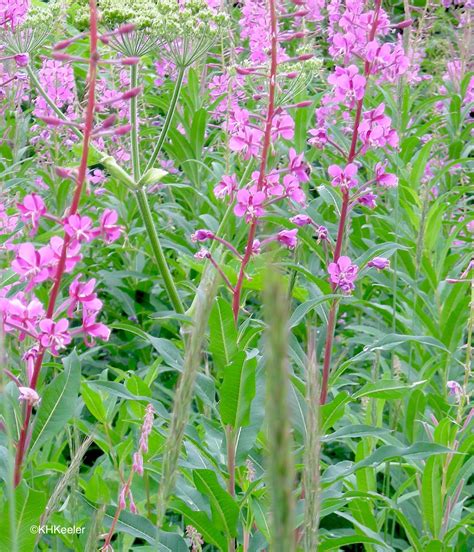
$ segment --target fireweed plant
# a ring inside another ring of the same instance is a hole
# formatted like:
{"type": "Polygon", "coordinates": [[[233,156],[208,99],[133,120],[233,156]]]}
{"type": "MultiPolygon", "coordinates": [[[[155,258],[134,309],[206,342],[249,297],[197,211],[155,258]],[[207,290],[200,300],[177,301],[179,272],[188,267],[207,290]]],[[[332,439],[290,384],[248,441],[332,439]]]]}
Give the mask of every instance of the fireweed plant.
{"type": "Polygon", "coordinates": [[[474,79],[470,71],[471,1],[399,2],[384,0],[246,0],[237,3],[209,0],[0,0],[0,263],[0,550],[90,550],[255,551],[378,550],[472,550],[472,408],[470,404],[474,296],[470,167],[474,79]]]}

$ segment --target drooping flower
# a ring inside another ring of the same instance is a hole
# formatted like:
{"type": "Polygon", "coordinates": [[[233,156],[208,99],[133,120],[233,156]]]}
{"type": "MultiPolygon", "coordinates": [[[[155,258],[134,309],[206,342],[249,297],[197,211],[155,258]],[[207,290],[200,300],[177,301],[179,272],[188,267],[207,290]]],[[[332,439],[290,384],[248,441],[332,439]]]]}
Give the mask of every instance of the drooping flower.
{"type": "Polygon", "coordinates": [[[19,398],[20,401],[24,401],[31,406],[37,406],[41,400],[37,392],[33,389],[29,387],[19,386],[18,389],[20,393],[19,398]]]}
{"type": "Polygon", "coordinates": [[[387,259],[383,257],[374,257],[373,259],[368,262],[367,266],[370,267],[376,268],[378,270],[383,270],[389,267],[391,262],[387,259]]]}
{"type": "Polygon", "coordinates": [[[301,214],[296,215],[290,218],[290,221],[300,227],[302,227],[313,223],[312,218],[307,215],[301,214]]]}
{"type": "Polygon", "coordinates": [[[297,235],[298,229],[292,229],[290,230],[284,230],[280,231],[277,235],[277,241],[291,250],[295,249],[297,245],[297,235]]]}
{"type": "Polygon", "coordinates": [[[358,271],[357,265],[354,265],[349,257],[345,256],[341,256],[337,261],[329,264],[328,271],[331,283],[340,288],[343,293],[350,294],[355,288],[354,282],[356,279],[358,271]]]}
{"type": "Polygon", "coordinates": [[[203,242],[214,237],[214,233],[206,229],[200,229],[191,235],[191,240],[194,242],[203,242]]]}

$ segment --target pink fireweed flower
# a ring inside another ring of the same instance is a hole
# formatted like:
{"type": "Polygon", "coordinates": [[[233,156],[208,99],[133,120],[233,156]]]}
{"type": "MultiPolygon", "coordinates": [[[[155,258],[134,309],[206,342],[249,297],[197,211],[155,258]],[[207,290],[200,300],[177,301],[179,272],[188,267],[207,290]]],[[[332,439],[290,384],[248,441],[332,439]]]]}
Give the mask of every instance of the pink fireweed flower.
{"type": "Polygon", "coordinates": [[[308,144],[318,149],[322,149],[328,142],[328,138],[327,131],[323,126],[318,128],[310,129],[309,134],[313,137],[308,140],[308,144]]]}
{"type": "Polygon", "coordinates": [[[20,276],[23,281],[27,280],[29,282],[25,291],[30,291],[34,286],[46,280],[50,276],[49,268],[54,256],[52,249],[46,245],[38,250],[31,243],[27,242],[19,246],[16,253],[16,257],[12,263],[12,269],[20,276]]]}
{"type": "Polygon", "coordinates": [[[119,239],[122,233],[123,229],[121,226],[116,224],[118,218],[118,214],[115,210],[109,209],[105,209],[100,219],[100,231],[106,242],[109,244],[119,239]]]}
{"type": "Polygon", "coordinates": [[[370,267],[376,268],[378,270],[383,270],[389,267],[391,262],[387,259],[383,257],[374,257],[373,259],[368,262],[367,266],[370,267]]]}
{"type": "Polygon", "coordinates": [[[297,235],[298,229],[293,229],[289,230],[283,230],[278,233],[276,237],[277,241],[291,250],[295,249],[297,245],[297,235]]]}
{"type": "Polygon", "coordinates": [[[71,239],[80,243],[85,242],[90,242],[98,235],[98,229],[93,228],[93,222],[91,218],[87,216],[82,216],[75,214],[67,217],[67,218],[64,224],[64,229],[66,233],[71,239]]]}
{"type": "Polygon", "coordinates": [[[289,148],[289,163],[288,167],[290,174],[294,175],[300,183],[308,182],[309,180],[308,171],[309,167],[303,160],[303,154],[297,154],[295,148],[289,148]]]}
{"type": "Polygon", "coordinates": [[[50,349],[51,353],[55,356],[58,356],[59,350],[65,348],[70,343],[72,339],[68,331],[69,324],[68,320],[64,318],[56,322],[47,318],[40,321],[39,326],[42,333],[39,338],[42,347],[50,349]]]}
{"type": "MultiPolygon", "coordinates": [[[[82,259],[82,255],[80,253],[81,246],[79,242],[75,241],[68,245],[66,253],[65,272],[67,273],[71,272],[82,259]]],[[[53,260],[50,267],[50,277],[54,277],[56,274],[57,264],[59,261],[61,256],[64,240],[59,236],[53,236],[50,241],[49,245],[53,252],[53,260]]]]}
{"type": "Polygon", "coordinates": [[[330,165],[328,168],[328,172],[332,179],[331,184],[335,187],[339,187],[342,189],[349,189],[357,186],[358,182],[355,176],[357,174],[358,168],[354,163],[350,163],[343,169],[337,165],[330,165]]]}
{"type": "Polygon", "coordinates": [[[275,141],[280,137],[287,140],[292,140],[294,137],[295,124],[293,119],[287,112],[283,111],[274,116],[272,122],[272,140],[275,141]]]}
{"type": "Polygon", "coordinates": [[[325,226],[319,225],[317,228],[317,241],[318,245],[321,241],[325,241],[328,240],[328,230],[325,226]]]}
{"type": "Polygon", "coordinates": [[[223,199],[228,195],[232,201],[234,195],[238,188],[238,184],[237,179],[235,174],[223,176],[221,180],[214,188],[214,194],[217,199],[223,199]]]}
{"type": "Polygon", "coordinates": [[[80,304],[90,312],[97,312],[101,310],[103,304],[97,297],[97,295],[94,291],[96,280],[92,279],[86,282],[80,282],[80,275],[77,275],[69,286],[69,291],[70,303],[67,312],[68,316],[72,317],[78,304],[80,304]]]}
{"type": "Polygon", "coordinates": [[[376,183],[383,187],[389,187],[387,188],[397,187],[398,183],[398,177],[393,174],[385,172],[386,163],[377,162],[374,168],[375,178],[376,183]]]}
{"type": "MultiPolygon", "coordinates": [[[[280,175],[277,171],[272,171],[263,177],[261,189],[267,197],[275,196],[273,197],[282,197],[284,194],[284,187],[280,183],[280,175]]],[[[254,171],[251,176],[252,176],[252,182],[256,184],[258,181],[260,176],[259,171],[254,171]]]]}
{"type": "Polygon", "coordinates": [[[255,255],[259,255],[261,252],[261,242],[259,239],[255,239],[252,243],[252,254],[255,255]]]}
{"type": "Polygon", "coordinates": [[[8,323],[10,322],[17,326],[24,328],[25,332],[20,332],[18,337],[19,341],[23,341],[26,336],[26,332],[35,335],[37,322],[44,316],[45,312],[42,303],[34,296],[30,301],[26,301],[19,293],[17,296],[9,301],[8,308],[8,314],[5,322],[6,326],[5,328],[7,332],[9,328],[8,323]]]}
{"type": "Polygon", "coordinates": [[[283,179],[283,184],[285,191],[285,195],[300,205],[304,205],[306,201],[306,197],[304,192],[300,186],[299,181],[293,174],[287,174],[283,179]]]}
{"type": "Polygon", "coordinates": [[[31,236],[37,233],[39,220],[46,212],[46,207],[42,198],[38,194],[32,193],[34,194],[29,194],[23,198],[23,202],[16,205],[21,215],[21,220],[26,224],[31,224],[32,227],[31,236]]]}
{"type": "Polygon", "coordinates": [[[370,191],[367,192],[359,197],[358,196],[357,202],[371,209],[373,209],[377,206],[376,202],[377,196],[370,191]]]}
{"type": "Polygon", "coordinates": [[[366,82],[366,78],[359,74],[359,68],[355,65],[351,65],[346,68],[336,66],[334,74],[329,75],[328,82],[334,86],[334,98],[337,103],[341,103],[349,108],[354,108],[355,102],[362,99],[364,95],[366,82]]]}
{"type": "Polygon", "coordinates": [[[20,386],[18,389],[20,393],[19,398],[20,401],[24,401],[31,406],[37,406],[41,400],[38,394],[33,388],[20,386]]]}
{"type": "Polygon", "coordinates": [[[242,130],[239,130],[237,134],[233,135],[230,139],[229,144],[229,148],[233,151],[240,152],[245,160],[258,156],[263,135],[262,130],[246,127],[242,130]]]}
{"type": "Polygon", "coordinates": [[[105,324],[97,322],[96,320],[98,312],[84,310],[83,314],[82,327],[84,342],[86,346],[91,347],[95,345],[95,339],[93,338],[98,338],[104,341],[108,341],[110,337],[111,331],[105,324]]]}
{"type": "Polygon", "coordinates": [[[265,193],[259,191],[256,185],[254,185],[249,188],[240,189],[237,193],[237,203],[234,208],[235,215],[239,217],[245,217],[246,222],[249,223],[252,219],[260,217],[265,213],[262,205],[266,198],[265,193]]]}
{"type": "Polygon", "coordinates": [[[329,264],[328,271],[331,283],[340,288],[343,293],[350,294],[355,288],[354,282],[357,276],[358,271],[358,267],[352,263],[350,258],[346,256],[341,256],[337,261],[329,264]]]}

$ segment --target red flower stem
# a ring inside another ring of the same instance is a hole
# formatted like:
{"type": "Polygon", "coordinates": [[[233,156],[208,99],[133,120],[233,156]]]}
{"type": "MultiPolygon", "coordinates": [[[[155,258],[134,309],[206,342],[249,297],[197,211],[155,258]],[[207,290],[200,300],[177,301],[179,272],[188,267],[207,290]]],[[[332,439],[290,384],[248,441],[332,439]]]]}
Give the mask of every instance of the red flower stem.
{"type": "MultiPolygon", "coordinates": [[[[82,154],[76,182],[76,186],[69,212],[70,215],[77,213],[78,208],[87,175],[87,165],[91,136],[93,128],[95,104],[95,96],[97,69],[99,58],[97,50],[98,32],[97,33],[98,18],[96,0],[89,0],[90,18],[90,53],[88,79],[89,91],[84,126],[82,154]]],[[[32,412],[32,404],[27,404],[25,415],[16,450],[14,477],[15,488],[20,483],[22,466],[28,443],[29,424],[32,412]]],[[[54,313],[56,303],[65,269],[67,257],[67,250],[71,240],[65,232],[60,256],[49,300],[46,317],[51,318],[54,313]]],[[[30,385],[32,389],[36,388],[46,349],[41,347],[35,362],[30,385]]]]}
{"type": "MultiPolygon", "coordinates": [[[[331,365],[332,351],[338,307],[338,299],[333,299],[329,313],[326,337],[323,367],[320,398],[320,404],[324,405],[327,399],[329,379],[331,365]]],[[[342,189],[342,205],[337,234],[336,246],[334,251],[333,262],[337,262],[341,255],[347,219],[350,196],[347,189],[342,189]]],[[[357,144],[359,136],[359,131],[365,94],[367,87],[367,82],[363,96],[357,103],[356,112],[354,122],[350,149],[347,159],[347,164],[352,163],[356,156],[357,152],[357,144]]],[[[375,37],[382,0],[375,0],[375,6],[372,26],[369,35],[368,42],[373,41],[375,37]]],[[[368,80],[371,64],[366,59],[364,66],[364,75],[368,80]]],[[[336,291],[336,286],[332,283],[332,291],[336,291]]]]}
{"type": "MultiPolygon", "coordinates": [[[[264,181],[271,141],[272,122],[275,111],[275,103],[277,72],[277,51],[278,47],[277,26],[276,0],[269,0],[269,6],[271,22],[271,62],[269,80],[269,98],[266,117],[262,153],[259,174],[257,185],[258,191],[262,188],[264,181]]],[[[257,219],[253,218],[250,228],[244,256],[241,265],[237,283],[234,290],[232,306],[235,324],[237,323],[240,305],[242,287],[246,268],[251,258],[253,251],[253,242],[255,237],[257,225],[257,219]]]]}

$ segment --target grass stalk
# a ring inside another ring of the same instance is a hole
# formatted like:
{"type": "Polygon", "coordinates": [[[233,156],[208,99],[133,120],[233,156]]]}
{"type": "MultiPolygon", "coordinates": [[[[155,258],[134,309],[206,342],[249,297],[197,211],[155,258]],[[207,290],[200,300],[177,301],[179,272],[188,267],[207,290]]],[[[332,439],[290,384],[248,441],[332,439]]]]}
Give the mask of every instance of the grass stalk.
{"type": "Polygon", "coordinates": [[[295,502],[293,494],[294,479],[293,446],[291,432],[288,394],[289,389],[288,342],[288,307],[287,292],[281,277],[275,274],[275,270],[269,270],[266,278],[265,303],[265,317],[267,324],[265,351],[266,385],[266,413],[268,433],[268,456],[267,461],[269,494],[270,492],[271,513],[270,552],[293,552],[295,548],[295,502]]]}

